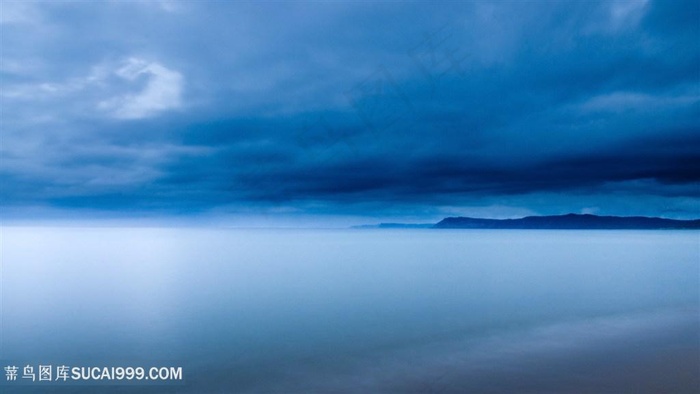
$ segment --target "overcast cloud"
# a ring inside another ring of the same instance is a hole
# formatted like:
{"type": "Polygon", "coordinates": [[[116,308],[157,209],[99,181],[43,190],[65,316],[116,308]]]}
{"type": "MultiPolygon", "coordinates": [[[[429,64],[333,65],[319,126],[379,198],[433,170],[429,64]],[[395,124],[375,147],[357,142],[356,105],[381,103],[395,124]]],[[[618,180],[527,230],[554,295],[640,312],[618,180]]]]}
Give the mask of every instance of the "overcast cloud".
{"type": "Polygon", "coordinates": [[[256,217],[346,217],[351,223],[384,220],[433,221],[447,215],[502,217],[575,212],[691,218],[700,216],[700,2],[694,1],[512,2],[308,2],[181,2],[177,1],[19,2],[2,0],[2,164],[2,204],[7,216],[36,217],[58,211],[63,215],[256,217]]]}

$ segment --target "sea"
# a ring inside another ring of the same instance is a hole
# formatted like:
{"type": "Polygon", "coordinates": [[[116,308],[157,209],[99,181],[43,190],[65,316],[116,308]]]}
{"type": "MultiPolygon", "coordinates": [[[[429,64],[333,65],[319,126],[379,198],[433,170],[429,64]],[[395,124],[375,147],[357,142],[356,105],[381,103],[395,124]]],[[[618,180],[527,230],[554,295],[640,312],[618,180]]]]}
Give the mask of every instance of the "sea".
{"type": "Polygon", "coordinates": [[[276,229],[26,226],[2,226],[1,248],[0,393],[551,393],[700,393],[700,231],[348,229],[276,229]]]}

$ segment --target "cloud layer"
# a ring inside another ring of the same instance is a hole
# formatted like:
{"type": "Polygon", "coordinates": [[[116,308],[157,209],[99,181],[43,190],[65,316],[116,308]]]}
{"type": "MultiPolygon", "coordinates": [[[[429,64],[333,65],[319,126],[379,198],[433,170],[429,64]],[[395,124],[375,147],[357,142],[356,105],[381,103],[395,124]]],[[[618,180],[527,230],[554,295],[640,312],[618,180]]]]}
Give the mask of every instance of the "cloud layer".
{"type": "Polygon", "coordinates": [[[697,2],[658,2],[650,1],[505,3],[501,2],[378,4],[355,3],[310,4],[197,3],[165,2],[41,3],[3,3],[2,116],[2,204],[14,210],[31,207],[115,212],[212,213],[268,212],[432,219],[445,215],[478,212],[484,217],[533,213],[589,212],[693,217],[700,215],[700,44],[700,11],[697,2]]]}

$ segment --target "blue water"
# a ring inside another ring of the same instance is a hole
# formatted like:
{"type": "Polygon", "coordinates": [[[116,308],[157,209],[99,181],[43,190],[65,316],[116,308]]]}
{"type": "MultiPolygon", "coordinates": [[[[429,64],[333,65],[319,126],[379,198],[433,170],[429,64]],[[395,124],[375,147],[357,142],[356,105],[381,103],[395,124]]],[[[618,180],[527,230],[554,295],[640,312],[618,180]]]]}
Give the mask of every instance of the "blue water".
{"type": "Polygon", "coordinates": [[[66,382],[7,382],[1,375],[0,389],[22,392],[275,393],[375,392],[578,393],[698,392],[700,382],[700,231],[350,230],[277,230],[124,228],[4,227],[2,242],[2,331],[0,359],[4,365],[133,366],[183,366],[184,381],[166,385],[149,382],[92,382],[87,386],[66,382]]]}

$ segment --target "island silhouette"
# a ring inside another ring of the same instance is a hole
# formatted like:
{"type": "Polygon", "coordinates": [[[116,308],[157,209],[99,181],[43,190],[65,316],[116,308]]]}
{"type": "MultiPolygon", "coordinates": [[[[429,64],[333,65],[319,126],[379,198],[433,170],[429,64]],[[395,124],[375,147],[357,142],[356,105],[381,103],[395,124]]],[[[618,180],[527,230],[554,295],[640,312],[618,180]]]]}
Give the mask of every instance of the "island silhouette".
{"type": "Polygon", "coordinates": [[[492,219],[465,217],[447,217],[437,223],[417,224],[395,223],[384,223],[373,225],[354,226],[353,228],[381,228],[385,229],[398,228],[464,229],[573,229],[601,229],[650,230],[675,229],[700,229],[700,219],[686,220],[640,216],[601,216],[589,214],[575,214],[545,216],[531,216],[515,219],[492,219]]]}

